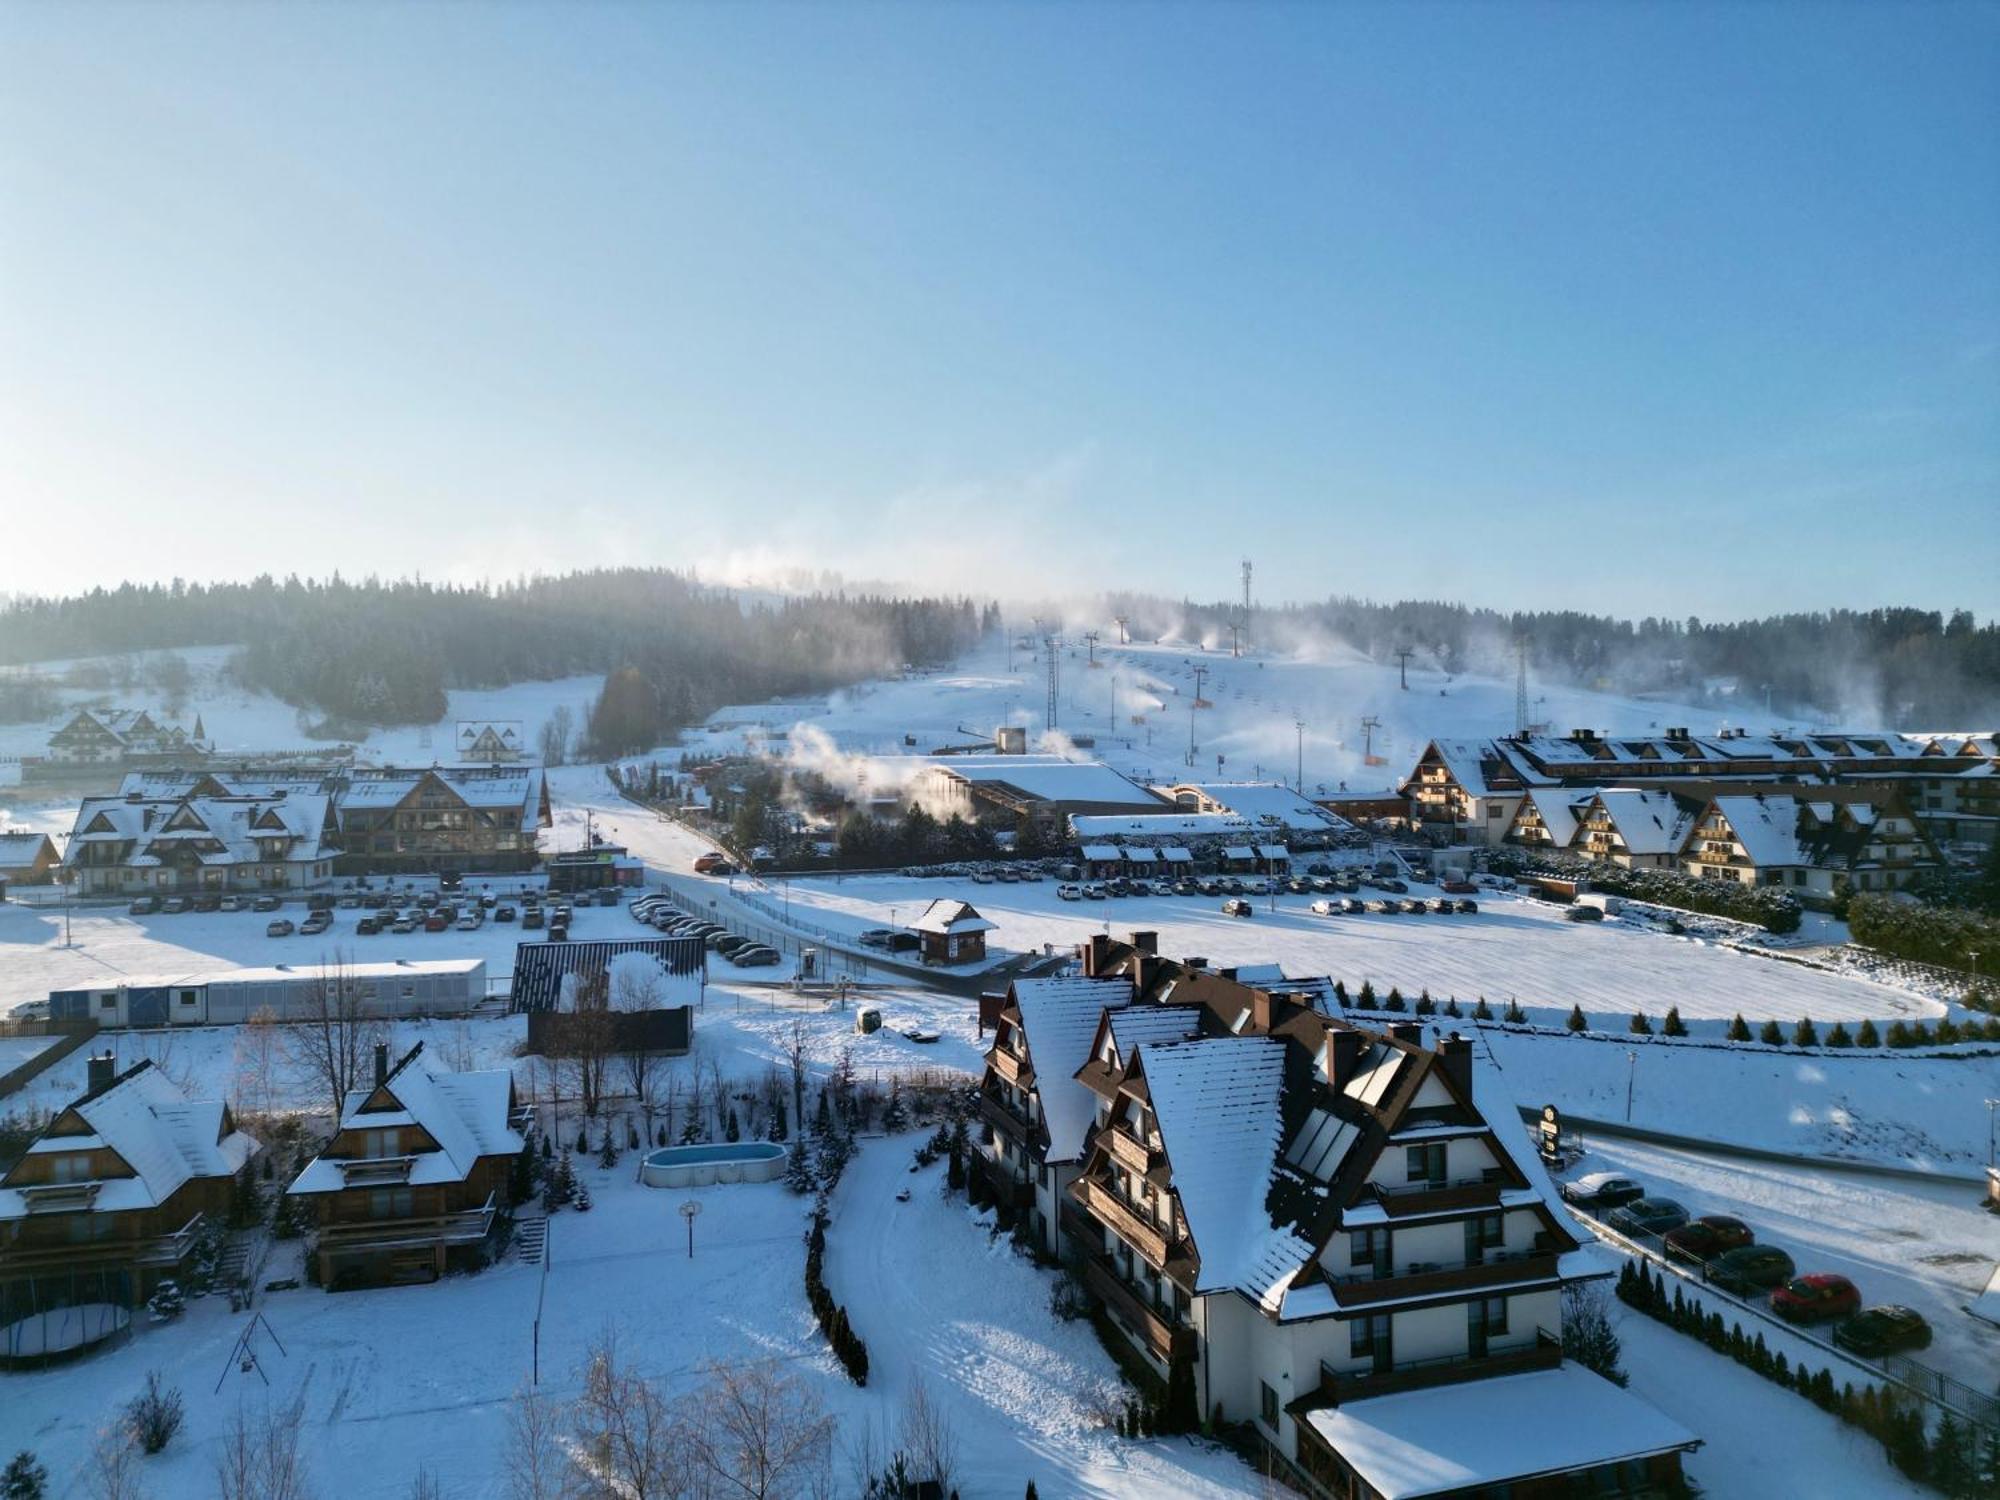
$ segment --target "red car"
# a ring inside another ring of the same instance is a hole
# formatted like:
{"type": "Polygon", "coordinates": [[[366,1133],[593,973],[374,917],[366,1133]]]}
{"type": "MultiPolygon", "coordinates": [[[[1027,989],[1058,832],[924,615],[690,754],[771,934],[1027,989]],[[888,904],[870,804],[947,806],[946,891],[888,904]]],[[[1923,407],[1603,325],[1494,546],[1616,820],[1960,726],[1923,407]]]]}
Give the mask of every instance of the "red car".
{"type": "Polygon", "coordinates": [[[1792,1280],[1772,1290],[1769,1302],[1774,1312],[1791,1322],[1818,1322],[1851,1315],[1859,1309],[1861,1302],[1858,1291],[1846,1276],[1827,1273],[1812,1273],[1792,1280]]]}

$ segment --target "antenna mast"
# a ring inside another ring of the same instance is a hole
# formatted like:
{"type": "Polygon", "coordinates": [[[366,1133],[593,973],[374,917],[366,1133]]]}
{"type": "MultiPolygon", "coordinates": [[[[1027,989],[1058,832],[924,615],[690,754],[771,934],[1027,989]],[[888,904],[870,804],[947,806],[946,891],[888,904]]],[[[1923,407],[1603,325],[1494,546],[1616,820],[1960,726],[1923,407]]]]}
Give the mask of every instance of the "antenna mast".
{"type": "Polygon", "coordinates": [[[1530,726],[1527,681],[1527,653],[1528,639],[1523,633],[1516,638],[1517,670],[1516,697],[1516,713],[1517,733],[1524,737],[1528,734],[1530,726]]]}
{"type": "Polygon", "coordinates": [[[1241,627],[1246,645],[1250,633],[1252,586],[1252,561],[1245,557],[1241,563],[1242,588],[1243,592],[1241,627]]]}
{"type": "Polygon", "coordinates": [[[1046,659],[1046,688],[1045,731],[1052,733],[1057,729],[1060,681],[1059,642],[1057,636],[1051,633],[1044,636],[1043,642],[1046,659]]]}

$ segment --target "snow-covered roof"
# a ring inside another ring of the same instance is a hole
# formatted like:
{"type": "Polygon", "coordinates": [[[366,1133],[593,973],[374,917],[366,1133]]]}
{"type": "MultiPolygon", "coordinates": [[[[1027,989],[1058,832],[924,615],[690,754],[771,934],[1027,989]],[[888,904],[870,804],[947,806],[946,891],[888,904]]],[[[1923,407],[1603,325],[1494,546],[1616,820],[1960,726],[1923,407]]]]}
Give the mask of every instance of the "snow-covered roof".
{"type": "Polygon", "coordinates": [[[1267,861],[1288,861],[1291,857],[1290,851],[1286,846],[1278,844],[1261,844],[1256,847],[1257,857],[1267,861]]]}
{"type": "Polygon", "coordinates": [[[1135,846],[1123,849],[1122,853],[1125,860],[1133,863],[1150,865],[1158,863],[1159,856],[1157,851],[1147,846],[1135,846]]]}
{"type": "Polygon", "coordinates": [[[1035,1073],[1035,1085],[1049,1137],[1048,1162],[1072,1162],[1081,1155],[1083,1139],[1095,1112],[1095,1096],[1072,1076],[1089,1060],[1091,1044],[1102,1012],[1130,1005],[1130,985],[1122,979],[1059,977],[1016,981],[1012,988],[1035,1073]]]}
{"type": "MultiPolygon", "coordinates": [[[[191,1178],[233,1175],[255,1151],[255,1142],[239,1130],[223,1134],[224,1106],[220,1100],[189,1100],[157,1067],[142,1061],[103,1091],[70,1105],[91,1129],[84,1137],[44,1137],[36,1144],[48,1151],[105,1146],[131,1167],[135,1177],[104,1179],[90,1205],[94,1212],[111,1212],[147,1209],[163,1205],[191,1178]]],[[[26,1218],[30,1194],[21,1188],[0,1188],[0,1220],[26,1218]]]]}
{"type": "Polygon", "coordinates": [[[1102,762],[1038,755],[966,755],[896,758],[889,769],[905,768],[914,759],[925,769],[970,784],[987,784],[1010,789],[1026,797],[1043,801],[1127,806],[1143,811],[1160,811],[1161,800],[1102,762]]]}
{"type": "MultiPolygon", "coordinates": [[[[419,1153],[408,1180],[413,1183],[464,1181],[480,1157],[519,1153],[524,1141],[507,1120],[512,1075],[505,1069],[460,1073],[430,1067],[420,1042],[392,1069],[382,1087],[401,1107],[400,1111],[366,1112],[365,1107],[377,1091],[372,1085],[348,1093],[339,1125],[342,1131],[411,1123],[423,1129],[439,1146],[439,1151],[419,1153]]],[[[309,1194],[339,1191],[346,1185],[340,1159],[321,1156],[309,1163],[288,1191],[309,1194]]]]}
{"type": "Polygon", "coordinates": [[[1127,838],[1137,839],[1217,837],[1246,834],[1251,830],[1248,820],[1231,813],[1162,812],[1130,815],[1118,814],[1074,814],[1069,820],[1072,835],[1080,839],[1127,838]]]}
{"type": "Polygon", "coordinates": [[[1141,1045],[1139,1053],[1151,1104],[1172,1169],[1173,1186],[1200,1261],[1195,1294],[1240,1288],[1261,1304],[1277,1293],[1313,1248],[1289,1229],[1274,1229],[1265,1203],[1281,1140],[1280,1096],[1283,1080],[1285,1043],[1265,1036],[1228,1036],[1164,1045],[1141,1045]]]}
{"type": "Polygon", "coordinates": [[[1246,845],[1233,845],[1224,847],[1222,854],[1225,859],[1243,861],[1251,860],[1256,857],[1252,846],[1246,845]]]}
{"type": "Polygon", "coordinates": [[[1167,845],[1160,850],[1164,859],[1171,863],[1192,863],[1194,857],[1192,852],[1184,847],[1176,845],[1167,845]]]}
{"type": "Polygon", "coordinates": [[[1558,848],[1568,847],[1576,831],[1582,810],[1588,803],[1588,797],[1568,788],[1538,788],[1529,792],[1524,800],[1524,810],[1527,803],[1531,803],[1551,841],[1558,848]]]}
{"type": "Polygon", "coordinates": [[[1811,861],[1798,840],[1798,804],[1792,796],[1727,795],[1714,798],[1711,806],[1725,818],[1736,839],[1754,866],[1761,868],[1806,864],[1811,861]]]}
{"type": "Polygon", "coordinates": [[[1279,782],[1216,782],[1212,783],[1184,783],[1160,790],[1169,797],[1189,793],[1199,798],[1203,807],[1222,810],[1260,827],[1324,833],[1351,831],[1353,824],[1279,782]]]}
{"type": "Polygon", "coordinates": [[[1575,1472],[1694,1447],[1696,1436],[1643,1400],[1578,1365],[1567,1362],[1553,1369],[1351,1400],[1307,1413],[1304,1420],[1384,1500],[1413,1500],[1575,1472]]]}
{"type": "Polygon", "coordinates": [[[1091,861],[1118,861],[1122,854],[1118,845],[1104,843],[1092,843],[1081,846],[1080,854],[1083,859],[1091,861]]]}
{"type": "Polygon", "coordinates": [[[912,931],[934,935],[959,935],[993,930],[998,925],[983,917],[967,902],[950,898],[940,898],[932,901],[922,914],[910,925],[912,931]]]}
{"type": "Polygon", "coordinates": [[[1129,1060],[1134,1050],[1143,1045],[1155,1045],[1191,1039],[1198,1034],[1201,1012],[1200,1007],[1147,1004],[1118,1008],[1110,1018],[1111,1039],[1121,1063],[1129,1060]]]}
{"type": "MultiPolygon", "coordinates": [[[[171,972],[103,974],[97,981],[68,985],[55,993],[124,990],[170,987],[225,986],[315,980],[324,975],[331,978],[334,971],[326,965],[314,964],[206,968],[171,972]]],[[[349,982],[385,980],[400,977],[481,974],[486,964],[483,959],[422,959],[343,963],[338,973],[349,982]]]]}
{"type": "Polygon", "coordinates": [[[65,864],[81,864],[85,848],[100,844],[131,845],[122,862],[133,867],[157,867],[176,844],[189,847],[203,866],[316,861],[331,851],[321,840],[329,825],[329,798],[323,793],[280,794],[244,796],[91,797],[80,804],[65,854],[65,864]],[[264,841],[282,841],[284,847],[275,855],[263,853],[264,841]]]}
{"type": "Polygon", "coordinates": [[[1635,855],[1664,855],[1678,852],[1684,843],[1693,810],[1686,801],[1667,792],[1640,788],[1610,787],[1598,793],[1594,801],[1601,803],[1628,851],[1635,855]]]}

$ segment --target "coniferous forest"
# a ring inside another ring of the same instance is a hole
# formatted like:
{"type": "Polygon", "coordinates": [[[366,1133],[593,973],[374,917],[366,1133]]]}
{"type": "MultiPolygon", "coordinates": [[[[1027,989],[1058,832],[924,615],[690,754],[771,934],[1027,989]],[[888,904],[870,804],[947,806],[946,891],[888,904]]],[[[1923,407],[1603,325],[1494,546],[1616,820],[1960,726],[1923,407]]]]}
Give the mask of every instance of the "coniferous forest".
{"type": "Polygon", "coordinates": [[[431,722],[445,713],[447,688],[482,688],[582,674],[622,674],[616,718],[599,727],[612,754],[726,703],[827,689],[911,665],[948,661],[998,621],[997,607],[968,599],[822,595],[756,599],[663,569],[599,570],[492,585],[259,578],[248,583],[127,585],[64,599],[22,599],[0,608],[0,664],[167,648],[236,645],[235,671],[245,684],[338,721],[362,725],[431,722]]]}

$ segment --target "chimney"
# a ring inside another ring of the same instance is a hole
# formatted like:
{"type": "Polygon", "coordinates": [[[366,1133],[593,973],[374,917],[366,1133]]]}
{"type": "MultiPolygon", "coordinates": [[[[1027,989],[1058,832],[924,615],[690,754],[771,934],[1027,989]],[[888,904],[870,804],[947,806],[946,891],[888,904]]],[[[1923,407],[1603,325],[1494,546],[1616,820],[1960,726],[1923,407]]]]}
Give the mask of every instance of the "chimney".
{"type": "Polygon", "coordinates": [[[104,1054],[92,1054],[87,1060],[87,1096],[94,1097],[110,1087],[114,1081],[116,1073],[115,1056],[107,1050],[104,1054]]]}
{"type": "Polygon", "coordinates": [[[1350,1027],[1341,1026],[1330,1030],[1328,1035],[1331,1046],[1330,1065],[1331,1070],[1330,1085],[1338,1091],[1352,1078],[1364,1048],[1365,1040],[1363,1033],[1350,1027]]]}
{"type": "Polygon", "coordinates": [[[1258,989],[1252,992],[1252,1019],[1254,1028],[1261,1033],[1270,1033],[1306,1009],[1295,996],[1258,989]]]}
{"type": "Polygon", "coordinates": [[[1132,931],[1129,936],[1130,945],[1140,952],[1157,955],[1158,951],[1158,939],[1156,931],[1132,931]]]}
{"type": "Polygon", "coordinates": [[[1183,967],[1191,972],[1206,970],[1208,962],[1205,956],[1188,956],[1181,960],[1183,967]]]}
{"type": "Polygon", "coordinates": [[[1111,939],[1107,935],[1100,933],[1091,935],[1082,953],[1085,977],[1098,977],[1107,973],[1110,966],[1111,939]]]}
{"type": "Polygon", "coordinates": [[[388,1059],[388,1047],[386,1043],[377,1042],[374,1049],[374,1086],[380,1089],[386,1082],[389,1070],[388,1059]]]}
{"type": "Polygon", "coordinates": [[[1423,1022],[1399,1022],[1390,1024],[1389,1032],[1396,1040],[1422,1047],[1424,1027],[1423,1022]]]}
{"type": "Polygon", "coordinates": [[[1454,1032],[1441,1041],[1437,1049],[1444,1072],[1469,1102],[1472,1098],[1473,1086],[1473,1058],[1471,1041],[1454,1032]]]}

